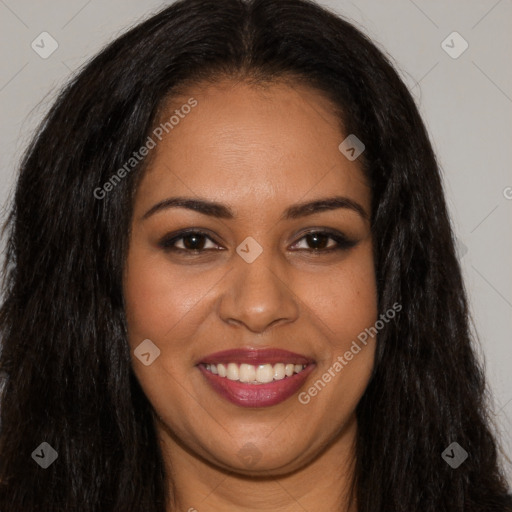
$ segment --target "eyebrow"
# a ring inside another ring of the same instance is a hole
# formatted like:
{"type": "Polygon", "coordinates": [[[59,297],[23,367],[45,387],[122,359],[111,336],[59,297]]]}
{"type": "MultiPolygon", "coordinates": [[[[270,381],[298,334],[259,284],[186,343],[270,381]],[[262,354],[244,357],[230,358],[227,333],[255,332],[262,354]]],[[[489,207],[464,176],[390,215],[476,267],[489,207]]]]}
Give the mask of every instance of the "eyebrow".
{"type": "MultiPolygon", "coordinates": [[[[212,217],[229,220],[234,219],[235,216],[231,208],[223,204],[209,200],[184,197],[173,197],[161,201],[154,205],[143,215],[142,221],[157,213],[172,208],[186,208],[212,217]]],[[[342,208],[351,210],[359,214],[364,220],[368,220],[368,215],[364,208],[357,202],[349,198],[341,196],[335,196],[333,197],[321,198],[313,201],[300,203],[288,207],[281,216],[280,220],[291,220],[300,218],[320,212],[333,210],[342,208]]]]}

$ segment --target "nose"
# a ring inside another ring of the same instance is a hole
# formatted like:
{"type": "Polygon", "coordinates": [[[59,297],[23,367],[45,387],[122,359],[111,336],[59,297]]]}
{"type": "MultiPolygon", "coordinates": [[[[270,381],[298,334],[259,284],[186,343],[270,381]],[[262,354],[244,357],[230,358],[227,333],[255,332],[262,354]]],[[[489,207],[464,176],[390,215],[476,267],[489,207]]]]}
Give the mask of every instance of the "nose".
{"type": "Polygon", "coordinates": [[[220,300],[219,314],[223,321],[230,324],[242,325],[253,333],[260,333],[277,323],[286,323],[293,322],[297,318],[299,311],[298,297],[294,294],[292,285],[283,268],[271,260],[270,251],[264,251],[253,263],[248,263],[236,255],[234,264],[235,268],[229,273],[224,284],[225,288],[220,300]]]}

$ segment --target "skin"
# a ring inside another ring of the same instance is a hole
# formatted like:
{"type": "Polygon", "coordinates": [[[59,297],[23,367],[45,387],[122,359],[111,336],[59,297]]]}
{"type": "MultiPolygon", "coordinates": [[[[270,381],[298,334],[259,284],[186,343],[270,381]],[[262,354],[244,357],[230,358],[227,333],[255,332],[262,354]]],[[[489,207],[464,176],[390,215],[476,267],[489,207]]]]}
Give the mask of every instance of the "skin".
{"type": "Polygon", "coordinates": [[[357,161],[349,161],[337,148],[344,137],[330,102],[320,92],[302,85],[278,83],[263,87],[227,80],[196,87],[167,106],[166,119],[192,96],[199,104],[158,144],[136,194],[129,251],[123,279],[133,369],[155,412],[155,423],[168,470],[176,489],[176,510],[205,512],[266,510],[276,512],[327,510],[357,510],[355,504],[347,508],[348,490],[353,469],[357,423],[354,411],[367,385],[374,362],[375,339],[371,341],[307,404],[299,403],[298,393],[278,405],[257,409],[236,406],[213,391],[195,364],[206,355],[225,349],[278,347],[314,358],[316,367],[299,392],[306,391],[348,350],[358,334],[377,321],[377,298],[370,224],[371,191],[357,161]],[[183,208],[166,208],[144,218],[144,214],[160,201],[180,195],[220,202],[234,210],[234,219],[221,219],[183,208]],[[318,212],[298,219],[279,220],[287,206],[336,195],[347,197],[361,205],[368,218],[347,207],[318,212]],[[174,253],[159,246],[160,239],[185,227],[206,230],[212,239],[177,239],[175,247],[199,247],[204,252],[174,253]],[[338,244],[331,238],[309,241],[304,235],[313,228],[334,230],[357,242],[354,247],[322,254],[321,250],[338,244]],[[250,235],[264,248],[262,254],[251,264],[242,259],[235,250],[250,235]],[[160,356],[147,367],[132,352],[144,339],[150,339],[160,350],[160,356]],[[254,456],[252,465],[239,456],[240,450],[254,456]]]}

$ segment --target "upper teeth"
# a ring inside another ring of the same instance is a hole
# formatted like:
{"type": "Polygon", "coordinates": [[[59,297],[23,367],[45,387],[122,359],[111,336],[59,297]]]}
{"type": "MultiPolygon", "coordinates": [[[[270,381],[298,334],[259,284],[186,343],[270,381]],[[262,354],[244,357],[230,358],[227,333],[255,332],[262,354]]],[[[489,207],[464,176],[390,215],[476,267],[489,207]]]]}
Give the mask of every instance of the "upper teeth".
{"type": "Polygon", "coordinates": [[[274,365],[268,364],[253,365],[247,364],[227,363],[229,364],[206,364],[206,369],[212,373],[221,377],[226,377],[230,380],[251,383],[268,383],[274,380],[281,380],[294,374],[302,371],[307,365],[299,365],[280,363],[274,365]]]}

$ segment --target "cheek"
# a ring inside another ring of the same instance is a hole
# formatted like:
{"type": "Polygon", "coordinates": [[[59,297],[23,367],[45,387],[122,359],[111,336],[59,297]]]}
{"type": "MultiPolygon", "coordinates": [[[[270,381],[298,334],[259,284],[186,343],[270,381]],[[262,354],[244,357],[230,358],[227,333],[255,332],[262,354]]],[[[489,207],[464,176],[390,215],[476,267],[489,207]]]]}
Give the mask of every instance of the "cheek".
{"type": "MultiPolygon", "coordinates": [[[[321,322],[331,352],[344,352],[351,343],[366,328],[373,325],[377,319],[377,293],[374,266],[371,243],[367,241],[357,247],[336,269],[303,281],[302,288],[303,297],[308,297],[308,305],[321,322]]],[[[326,360],[331,359],[333,354],[326,354],[326,360]]]]}
{"type": "Polygon", "coordinates": [[[333,428],[344,423],[348,414],[354,410],[368,384],[373,368],[376,338],[367,338],[365,330],[375,325],[378,318],[377,303],[377,292],[371,244],[361,246],[346,259],[336,272],[322,276],[310,290],[309,304],[324,335],[321,350],[317,360],[318,370],[308,389],[304,389],[299,398],[309,412],[323,418],[333,428]]]}
{"type": "MultiPolygon", "coordinates": [[[[187,413],[187,408],[191,407],[190,394],[182,392],[189,385],[187,381],[194,356],[191,340],[197,337],[197,330],[202,324],[205,318],[200,317],[207,301],[204,296],[215,282],[206,274],[194,277],[190,271],[170,265],[165,254],[157,254],[136,245],[129,252],[124,278],[124,292],[129,343],[132,354],[132,367],[146,395],[159,415],[163,413],[182,418],[181,425],[191,419],[187,413]],[[133,352],[144,339],[150,339],[161,351],[155,362],[147,366],[142,365],[133,352]]],[[[182,436],[186,436],[186,428],[182,431],[182,436]]],[[[175,430],[179,429],[179,425],[172,425],[175,430]]]]}
{"type": "Polygon", "coordinates": [[[187,276],[187,270],[175,271],[164,256],[147,254],[134,248],[129,256],[125,273],[124,290],[127,318],[130,338],[134,343],[139,337],[158,340],[162,342],[166,335],[191,311],[208,289],[209,278],[205,276],[201,279],[195,279],[191,276],[187,276]]]}

